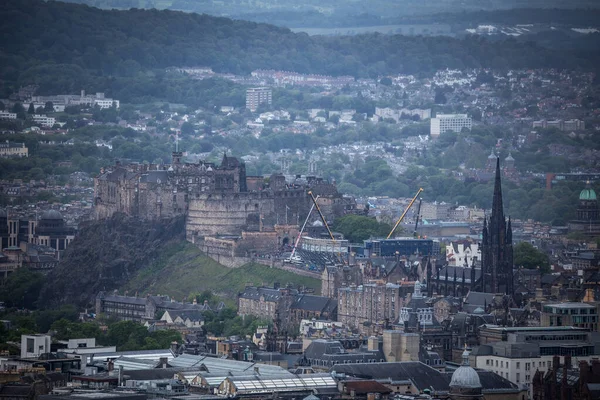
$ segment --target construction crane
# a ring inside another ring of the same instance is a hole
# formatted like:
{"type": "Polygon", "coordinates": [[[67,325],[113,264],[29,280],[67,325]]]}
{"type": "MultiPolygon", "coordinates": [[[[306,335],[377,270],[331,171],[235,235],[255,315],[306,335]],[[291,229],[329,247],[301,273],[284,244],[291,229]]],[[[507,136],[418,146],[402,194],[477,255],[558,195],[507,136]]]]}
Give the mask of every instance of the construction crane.
{"type": "Polygon", "coordinates": [[[321,211],[316,199],[313,195],[312,190],[307,193],[309,194],[318,213],[322,221],[328,232],[330,237],[335,244],[335,238],[329,227],[329,226],[321,211]]]}
{"type": "Polygon", "coordinates": [[[419,202],[417,210],[416,220],[415,225],[414,232],[413,234],[414,238],[420,238],[418,237],[418,233],[417,231],[419,222],[421,207],[422,202],[422,198],[419,198],[419,202]]]}
{"type": "Polygon", "coordinates": [[[317,196],[311,207],[305,220],[298,235],[293,247],[292,252],[289,259],[285,261],[292,263],[291,262],[297,261],[294,258],[295,253],[300,240],[303,232],[306,226],[312,212],[315,207],[316,201],[317,200],[319,196],[317,196]]]}
{"type": "Polygon", "coordinates": [[[394,233],[397,228],[404,218],[405,216],[416,200],[417,198],[423,190],[424,189],[420,188],[419,189],[416,194],[412,199],[400,217],[397,221],[393,228],[388,235],[386,239],[390,239],[390,238],[394,233]]]}

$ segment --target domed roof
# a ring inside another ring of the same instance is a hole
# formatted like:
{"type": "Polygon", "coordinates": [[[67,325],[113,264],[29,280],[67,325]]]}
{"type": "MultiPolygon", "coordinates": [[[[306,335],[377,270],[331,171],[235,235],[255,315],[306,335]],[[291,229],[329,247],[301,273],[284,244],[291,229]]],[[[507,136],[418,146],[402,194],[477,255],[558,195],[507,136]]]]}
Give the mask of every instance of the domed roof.
{"type": "Polygon", "coordinates": [[[473,368],[469,366],[469,362],[468,360],[469,352],[465,349],[462,356],[463,360],[463,365],[461,366],[453,373],[449,387],[474,389],[482,387],[479,377],[477,373],[473,368]]]}
{"type": "Polygon", "coordinates": [[[62,220],[63,218],[61,214],[61,213],[56,210],[48,210],[44,212],[43,212],[40,218],[42,220],[62,220]]]}
{"type": "Polygon", "coordinates": [[[597,200],[597,197],[595,192],[591,187],[591,185],[589,181],[588,181],[586,185],[586,189],[585,187],[580,193],[579,199],[582,200],[597,200]]]}
{"type": "Polygon", "coordinates": [[[515,160],[512,156],[510,152],[509,151],[509,155],[505,158],[505,161],[515,161],[515,160]]]}
{"type": "Polygon", "coordinates": [[[494,149],[492,148],[490,155],[489,154],[488,159],[496,159],[497,157],[495,153],[494,154],[494,149]]]}

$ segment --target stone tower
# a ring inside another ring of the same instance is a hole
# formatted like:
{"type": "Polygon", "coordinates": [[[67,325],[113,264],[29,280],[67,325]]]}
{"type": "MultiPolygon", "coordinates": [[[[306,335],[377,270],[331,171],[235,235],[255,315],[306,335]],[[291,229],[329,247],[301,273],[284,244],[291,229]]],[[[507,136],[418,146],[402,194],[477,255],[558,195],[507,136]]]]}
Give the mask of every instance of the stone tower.
{"type": "Polygon", "coordinates": [[[484,220],[482,247],[482,270],[481,283],[479,288],[482,292],[491,293],[501,293],[512,295],[514,290],[513,275],[513,258],[512,231],[510,219],[506,220],[503,211],[501,184],[500,166],[499,157],[496,160],[496,170],[492,209],[491,216],[484,220]]]}

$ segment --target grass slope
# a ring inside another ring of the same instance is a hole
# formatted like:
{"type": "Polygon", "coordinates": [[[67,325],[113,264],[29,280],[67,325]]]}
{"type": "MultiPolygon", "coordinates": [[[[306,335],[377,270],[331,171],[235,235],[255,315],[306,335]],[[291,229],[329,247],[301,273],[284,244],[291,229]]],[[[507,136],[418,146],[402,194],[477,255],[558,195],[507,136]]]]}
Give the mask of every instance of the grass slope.
{"type": "Polygon", "coordinates": [[[172,240],[166,249],[156,261],[149,265],[140,269],[122,289],[127,290],[131,293],[137,292],[141,295],[146,293],[169,295],[178,300],[187,299],[189,295],[208,290],[232,303],[237,293],[243,289],[248,282],[254,285],[271,285],[276,281],[283,285],[290,283],[295,287],[302,285],[320,292],[320,280],[298,275],[286,271],[257,264],[250,264],[234,269],[227,268],[208,257],[192,244],[181,240],[172,240]]]}

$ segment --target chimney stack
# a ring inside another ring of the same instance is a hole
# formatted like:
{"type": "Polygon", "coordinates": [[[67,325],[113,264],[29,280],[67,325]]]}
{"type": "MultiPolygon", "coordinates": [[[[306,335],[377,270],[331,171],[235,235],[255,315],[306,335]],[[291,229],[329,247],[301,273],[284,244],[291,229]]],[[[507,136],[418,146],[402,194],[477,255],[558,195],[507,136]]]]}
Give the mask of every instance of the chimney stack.
{"type": "Polygon", "coordinates": [[[564,366],[567,370],[572,368],[572,359],[570,354],[568,354],[564,356],[564,366]]]}

